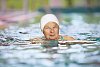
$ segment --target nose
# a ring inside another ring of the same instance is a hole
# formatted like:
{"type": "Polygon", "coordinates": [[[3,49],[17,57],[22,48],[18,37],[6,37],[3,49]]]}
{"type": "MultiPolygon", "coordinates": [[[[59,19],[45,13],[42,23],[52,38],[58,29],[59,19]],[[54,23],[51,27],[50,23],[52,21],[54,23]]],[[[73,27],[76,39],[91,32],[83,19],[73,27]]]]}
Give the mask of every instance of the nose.
{"type": "Polygon", "coordinates": [[[51,28],[50,33],[53,33],[54,31],[54,29],[52,29],[51,28]]]}

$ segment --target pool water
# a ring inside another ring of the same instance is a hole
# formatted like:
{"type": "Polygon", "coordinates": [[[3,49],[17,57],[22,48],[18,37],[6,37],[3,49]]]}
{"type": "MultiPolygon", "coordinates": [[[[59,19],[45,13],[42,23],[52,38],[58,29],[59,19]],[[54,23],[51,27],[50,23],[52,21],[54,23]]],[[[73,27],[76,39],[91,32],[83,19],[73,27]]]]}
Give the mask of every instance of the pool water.
{"type": "MultiPolygon", "coordinates": [[[[39,23],[35,24],[31,24],[26,27],[12,26],[4,30],[1,30],[0,33],[0,67],[100,67],[100,29],[100,20],[94,19],[96,18],[87,21],[87,23],[84,18],[85,15],[85,18],[92,15],[82,14],[61,14],[62,18],[61,19],[63,20],[61,24],[60,22],[60,34],[65,35],[73,36],[75,39],[79,40],[83,40],[96,41],[96,43],[90,44],[76,44],[60,46],[50,46],[50,48],[46,48],[42,46],[44,45],[40,43],[35,44],[31,44],[28,40],[35,37],[39,37],[43,36],[43,35],[39,27],[39,23]],[[69,19],[69,21],[66,21],[66,19],[69,19]],[[91,20],[93,21],[88,23],[88,21],[91,21],[91,20]],[[93,22],[94,20],[94,24],[93,22]]],[[[100,14],[93,14],[94,17],[100,17],[100,14]]],[[[52,42],[48,45],[54,45],[55,43],[57,44],[56,40],[53,44],[52,42]]]]}

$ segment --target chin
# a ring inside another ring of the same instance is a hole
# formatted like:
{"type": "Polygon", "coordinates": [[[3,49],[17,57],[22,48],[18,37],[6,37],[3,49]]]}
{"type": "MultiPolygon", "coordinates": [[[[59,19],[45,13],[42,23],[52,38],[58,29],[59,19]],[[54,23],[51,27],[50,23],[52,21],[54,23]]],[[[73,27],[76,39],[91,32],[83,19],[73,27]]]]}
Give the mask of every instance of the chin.
{"type": "Polygon", "coordinates": [[[56,36],[52,37],[48,36],[50,37],[46,37],[47,40],[57,40],[57,37],[56,36]]]}
{"type": "Polygon", "coordinates": [[[55,39],[48,39],[51,40],[57,40],[55,39]]]}
{"type": "Polygon", "coordinates": [[[51,40],[56,40],[56,38],[48,38],[51,40]]]}

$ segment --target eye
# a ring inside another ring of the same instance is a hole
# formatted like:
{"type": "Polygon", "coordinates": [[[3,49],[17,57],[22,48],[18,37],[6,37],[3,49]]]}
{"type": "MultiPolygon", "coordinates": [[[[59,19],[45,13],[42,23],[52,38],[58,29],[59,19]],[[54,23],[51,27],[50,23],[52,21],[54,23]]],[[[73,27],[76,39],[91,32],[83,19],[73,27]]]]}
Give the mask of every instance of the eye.
{"type": "Polygon", "coordinates": [[[55,28],[55,27],[56,26],[52,27],[55,28]]]}
{"type": "Polygon", "coordinates": [[[49,27],[45,27],[45,29],[51,29],[49,27]]]}
{"type": "Polygon", "coordinates": [[[57,26],[52,27],[55,28],[57,28],[57,26]]]}

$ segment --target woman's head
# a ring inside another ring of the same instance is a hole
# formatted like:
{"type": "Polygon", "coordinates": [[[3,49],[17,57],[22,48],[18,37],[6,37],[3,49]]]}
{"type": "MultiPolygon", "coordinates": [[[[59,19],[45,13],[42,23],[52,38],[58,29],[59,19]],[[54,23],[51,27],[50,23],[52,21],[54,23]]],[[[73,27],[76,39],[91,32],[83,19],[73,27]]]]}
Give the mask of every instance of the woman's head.
{"type": "Polygon", "coordinates": [[[51,40],[55,40],[59,38],[59,22],[56,16],[52,14],[46,14],[48,15],[44,15],[41,19],[41,29],[46,39],[51,40]]]}

